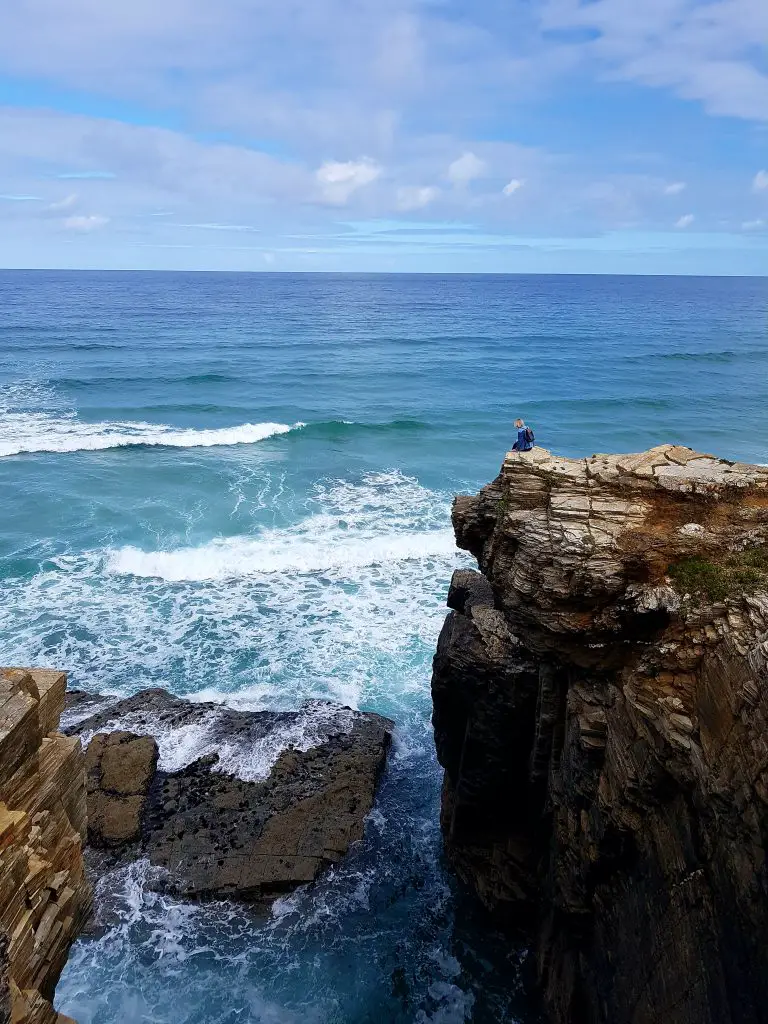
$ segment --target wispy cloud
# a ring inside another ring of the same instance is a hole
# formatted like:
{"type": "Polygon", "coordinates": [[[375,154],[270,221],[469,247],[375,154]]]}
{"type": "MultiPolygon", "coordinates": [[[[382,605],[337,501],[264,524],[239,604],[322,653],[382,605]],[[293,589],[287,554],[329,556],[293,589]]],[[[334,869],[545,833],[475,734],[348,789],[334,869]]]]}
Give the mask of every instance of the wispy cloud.
{"type": "Polygon", "coordinates": [[[116,178],[116,175],[110,172],[100,171],[76,171],[72,172],[57,173],[56,178],[60,180],[112,180],[116,178]]]}
{"type": "Polygon", "coordinates": [[[663,189],[664,195],[671,196],[679,195],[681,193],[685,190],[687,186],[686,182],[678,181],[667,184],[663,189]]]}
{"type": "Polygon", "coordinates": [[[316,172],[316,178],[320,186],[321,199],[332,205],[345,205],[354,193],[375,181],[382,174],[382,168],[374,161],[368,158],[363,158],[357,161],[340,162],[336,161],[325,161],[316,172]]]}
{"type": "Polygon", "coordinates": [[[70,194],[62,199],[51,203],[46,208],[46,212],[54,214],[59,214],[72,209],[76,207],[78,200],[77,194],[70,194]]]}
{"type": "Polygon", "coordinates": [[[585,5],[577,0],[546,0],[541,19],[548,30],[579,30],[593,32],[592,37],[572,43],[574,52],[606,70],[611,77],[658,89],[668,89],[683,99],[700,101],[709,113],[768,122],[768,79],[759,56],[768,32],[768,9],[762,0],[714,0],[705,4],[697,0],[667,0],[638,7],[629,0],[603,0],[585,5]]]}
{"type": "Polygon", "coordinates": [[[504,187],[502,191],[505,196],[512,196],[523,187],[524,183],[521,179],[511,179],[504,187]]]}
{"type": "Polygon", "coordinates": [[[761,191],[768,190],[768,171],[764,170],[760,170],[755,174],[752,184],[753,190],[757,192],[761,191]]]}
{"type": "Polygon", "coordinates": [[[685,229],[694,223],[696,217],[691,213],[687,213],[678,218],[674,226],[678,229],[685,229]]]}

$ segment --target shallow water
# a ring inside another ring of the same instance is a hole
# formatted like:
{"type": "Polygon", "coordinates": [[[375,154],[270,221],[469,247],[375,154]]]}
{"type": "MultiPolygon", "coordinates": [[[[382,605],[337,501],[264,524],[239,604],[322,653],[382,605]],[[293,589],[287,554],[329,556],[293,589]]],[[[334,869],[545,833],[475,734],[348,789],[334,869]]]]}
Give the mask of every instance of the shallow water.
{"type": "MultiPolygon", "coordinates": [[[[454,550],[448,511],[453,492],[477,488],[496,474],[518,413],[533,422],[539,443],[567,454],[641,449],[668,439],[741,460],[768,461],[768,282],[759,279],[327,276],[166,274],[0,273],[0,543],[2,663],[65,666],[77,687],[126,694],[151,685],[244,708],[294,708],[317,696],[381,712],[398,722],[395,749],[363,844],[315,887],[280,901],[266,919],[234,905],[182,905],[150,891],[141,865],[110,880],[101,898],[112,910],[106,933],[77,942],[57,992],[57,1006],[83,1024],[144,1020],[165,1024],[245,1022],[530,1021],[534,1015],[521,988],[520,953],[497,940],[460,896],[441,862],[437,823],[440,777],[430,730],[429,672],[450,572],[470,560],[454,550]]],[[[205,732],[164,737],[164,762],[176,767],[205,752],[205,732]]],[[[266,772],[279,749],[274,745],[230,759],[229,769],[254,779],[266,772]]],[[[310,743],[311,717],[282,742],[310,743]]]]}

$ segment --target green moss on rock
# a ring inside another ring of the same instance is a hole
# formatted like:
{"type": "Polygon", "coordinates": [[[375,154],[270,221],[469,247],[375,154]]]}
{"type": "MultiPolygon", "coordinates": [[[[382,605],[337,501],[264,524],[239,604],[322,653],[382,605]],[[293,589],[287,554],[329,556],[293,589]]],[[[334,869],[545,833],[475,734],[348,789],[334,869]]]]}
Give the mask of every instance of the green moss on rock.
{"type": "Polygon", "coordinates": [[[751,593],[759,589],[768,588],[768,547],[759,547],[732,554],[716,561],[697,556],[684,559],[670,566],[667,572],[680,591],[705,595],[713,601],[720,601],[740,593],[751,593]]]}

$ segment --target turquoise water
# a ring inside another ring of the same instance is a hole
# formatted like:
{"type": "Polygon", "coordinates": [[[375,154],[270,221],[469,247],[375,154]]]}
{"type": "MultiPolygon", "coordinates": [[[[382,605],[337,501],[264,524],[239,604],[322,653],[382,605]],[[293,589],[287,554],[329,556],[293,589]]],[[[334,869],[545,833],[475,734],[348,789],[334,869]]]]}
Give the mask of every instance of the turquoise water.
{"type": "MultiPolygon", "coordinates": [[[[79,940],[57,991],[57,1006],[83,1024],[135,1021],[180,1024],[525,1021],[534,1016],[521,985],[520,956],[498,940],[456,890],[441,862],[437,822],[440,778],[431,743],[429,672],[450,572],[465,559],[454,550],[448,510],[453,492],[477,488],[496,474],[517,414],[531,421],[541,444],[567,454],[639,449],[670,440],[738,459],[768,462],[768,282],[759,279],[365,276],[1,272],[0,277],[0,574],[0,663],[66,667],[81,688],[127,694],[150,684],[247,708],[294,708],[307,697],[325,697],[392,716],[398,724],[394,753],[363,843],[342,866],[261,918],[233,905],[182,905],[147,890],[142,864],[109,881],[110,924],[103,936],[79,940]]],[[[168,764],[191,759],[202,737],[169,739],[162,753],[168,764]]],[[[258,750],[243,771],[259,774],[265,754],[258,750]]]]}

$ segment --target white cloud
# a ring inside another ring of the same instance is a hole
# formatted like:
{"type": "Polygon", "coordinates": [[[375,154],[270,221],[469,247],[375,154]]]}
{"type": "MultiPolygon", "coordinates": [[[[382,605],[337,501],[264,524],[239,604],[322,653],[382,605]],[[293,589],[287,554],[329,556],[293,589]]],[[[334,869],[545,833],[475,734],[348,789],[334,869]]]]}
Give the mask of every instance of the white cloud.
{"type": "Polygon", "coordinates": [[[470,151],[466,151],[450,164],[447,171],[448,178],[456,187],[465,187],[472,181],[480,177],[485,173],[487,164],[470,151]]]}
{"type": "Polygon", "coordinates": [[[687,184],[681,181],[677,181],[666,185],[663,189],[663,193],[666,195],[672,196],[680,194],[687,188],[687,184]]]}
{"type": "Polygon", "coordinates": [[[440,192],[438,188],[430,186],[404,186],[397,189],[396,202],[397,209],[405,212],[424,208],[432,202],[439,196],[440,192]]]}
{"type": "Polygon", "coordinates": [[[752,186],[754,191],[759,191],[768,190],[768,171],[764,170],[758,171],[753,180],[752,186]]]}
{"type": "Polygon", "coordinates": [[[109,222],[110,218],[104,216],[92,214],[93,215],[76,215],[64,219],[62,223],[64,228],[67,230],[84,233],[89,233],[103,227],[109,222]]]}
{"type": "Polygon", "coordinates": [[[768,226],[768,222],[762,219],[755,219],[753,220],[749,220],[742,222],[741,226],[742,230],[747,231],[760,230],[760,229],[768,226]]]}
{"type": "Polygon", "coordinates": [[[70,194],[61,200],[51,203],[46,207],[46,211],[50,213],[61,213],[72,209],[77,205],[78,199],[77,194],[70,194]]]}
{"type": "Polygon", "coordinates": [[[639,6],[631,0],[600,0],[586,4],[576,0],[545,0],[541,25],[551,31],[591,32],[595,37],[570,44],[573,51],[598,74],[607,72],[613,78],[630,81],[652,88],[666,88],[683,99],[700,101],[709,113],[768,122],[768,76],[764,73],[761,56],[768,27],[768,7],[763,0],[713,0],[704,4],[695,0],[659,0],[639,6]]]}
{"type": "Polygon", "coordinates": [[[679,229],[684,229],[690,226],[694,222],[695,218],[693,214],[690,213],[683,215],[676,221],[674,226],[679,229]]]}
{"type": "Polygon", "coordinates": [[[504,187],[502,191],[504,195],[511,196],[524,186],[524,181],[517,179],[511,179],[504,187]]]}
{"type": "Polygon", "coordinates": [[[324,201],[333,205],[345,205],[353,193],[375,181],[382,174],[382,168],[373,160],[365,157],[359,160],[343,162],[327,161],[316,171],[316,178],[321,188],[321,195],[324,201]]]}

